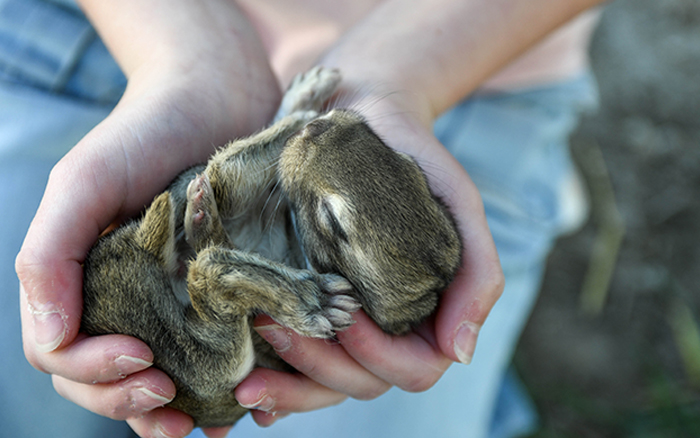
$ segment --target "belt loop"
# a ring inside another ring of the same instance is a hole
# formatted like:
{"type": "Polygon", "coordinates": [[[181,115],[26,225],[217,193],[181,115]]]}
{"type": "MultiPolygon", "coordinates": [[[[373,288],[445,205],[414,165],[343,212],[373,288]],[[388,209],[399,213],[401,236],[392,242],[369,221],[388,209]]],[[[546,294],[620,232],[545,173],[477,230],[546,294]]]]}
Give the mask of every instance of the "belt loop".
{"type": "Polygon", "coordinates": [[[55,92],[60,90],[64,87],[81,56],[88,46],[96,37],[96,33],[87,20],[79,12],[39,0],[0,0],[0,77],[26,81],[55,92]]]}

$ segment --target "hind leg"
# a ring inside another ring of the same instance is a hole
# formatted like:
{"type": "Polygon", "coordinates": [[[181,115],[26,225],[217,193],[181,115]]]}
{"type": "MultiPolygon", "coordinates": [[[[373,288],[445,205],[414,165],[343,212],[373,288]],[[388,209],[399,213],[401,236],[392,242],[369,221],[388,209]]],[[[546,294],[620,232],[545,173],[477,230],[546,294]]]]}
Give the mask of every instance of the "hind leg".
{"type": "Polygon", "coordinates": [[[188,288],[193,306],[202,319],[214,321],[260,313],[268,314],[279,323],[309,337],[326,338],[333,336],[334,332],[349,327],[353,322],[351,313],[360,308],[358,302],[349,295],[352,290],[350,284],[341,277],[328,274],[322,275],[309,271],[290,268],[255,255],[218,247],[209,247],[198,254],[197,259],[191,264],[188,275],[188,288]]]}

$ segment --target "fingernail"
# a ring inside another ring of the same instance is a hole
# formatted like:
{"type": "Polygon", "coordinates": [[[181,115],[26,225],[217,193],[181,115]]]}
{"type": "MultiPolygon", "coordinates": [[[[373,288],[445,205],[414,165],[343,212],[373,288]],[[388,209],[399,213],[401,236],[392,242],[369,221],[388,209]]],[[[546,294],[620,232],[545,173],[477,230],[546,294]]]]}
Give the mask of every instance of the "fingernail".
{"type": "Polygon", "coordinates": [[[277,352],[285,352],[291,348],[291,340],[287,331],[277,324],[267,325],[255,327],[253,328],[269,343],[270,343],[277,352]]]}
{"type": "Polygon", "coordinates": [[[66,324],[63,315],[50,304],[43,305],[44,309],[40,309],[34,305],[29,305],[29,309],[33,316],[35,336],[35,343],[37,348],[40,352],[47,353],[55,350],[65,338],[66,328],[66,324]]]}
{"type": "Polygon", "coordinates": [[[153,436],[157,438],[175,438],[175,435],[170,434],[165,430],[164,426],[159,423],[156,423],[155,427],[153,429],[153,436]]]}
{"type": "Polygon", "coordinates": [[[241,406],[247,409],[254,409],[259,410],[265,412],[271,412],[275,405],[274,399],[265,393],[261,393],[261,397],[255,402],[251,404],[241,404],[241,406]]]}
{"type": "Polygon", "coordinates": [[[163,406],[173,400],[172,399],[158,394],[144,387],[136,387],[131,391],[132,403],[135,409],[141,411],[146,412],[159,407],[163,406]]]}
{"type": "Polygon", "coordinates": [[[142,359],[129,356],[125,355],[122,355],[117,357],[114,361],[116,367],[120,376],[124,377],[131,374],[145,369],[151,366],[152,363],[142,359]]]}
{"type": "Polygon", "coordinates": [[[150,436],[154,438],[172,438],[189,437],[192,430],[193,423],[190,423],[177,421],[175,422],[167,420],[172,417],[168,415],[165,416],[161,415],[155,415],[156,418],[152,426],[151,432],[150,436]]]}
{"type": "Polygon", "coordinates": [[[266,428],[271,426],[279,420],[288,416],[290,413],[267,412],[265,414],[265,419],[261,422],[257,422],[260,427],[266,428]]]}
{"type": "Polygon", "coordinates": [[[470,322],[464,322],[457,331],[454,342],[454,352],[460,362],[467,365],[471,363],[474,353],[480,328],[480,326],[470,322]]]}

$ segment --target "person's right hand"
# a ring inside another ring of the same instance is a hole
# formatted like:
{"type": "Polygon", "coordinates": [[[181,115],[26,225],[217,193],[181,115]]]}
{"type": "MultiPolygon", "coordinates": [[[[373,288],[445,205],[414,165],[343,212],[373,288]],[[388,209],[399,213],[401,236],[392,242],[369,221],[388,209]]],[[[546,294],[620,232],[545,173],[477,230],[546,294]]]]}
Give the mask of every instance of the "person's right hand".
{"type": "MultiPolygon", "coordinates": [[[[89,248],[107,227],[139,212],[184,168],[207,159],[216,147],[235,137],[246,135],[269,122],[280,97],[279,86],[267,63],[266,53],[252,28],[231,1],[156,0],[144,3],[139,0],[100,1],[84,0],[84,9],[129,79],[127,90],[114,111],[74,147],[53,169],[40,206],[28,232],[15,264],[21,284],[21,315],[24,347],[27,358],[34,367],[53,376],[54,387],[62,396],[94,412],[115,419],[126,420],[140,436],[183,436],[192,430],[192,421],[187,415],[169,408],[160,408],[175,396],[174,384],[164,373],[149,366],[154,358],[149,348],[137,339],[121,335],[89,337],[79,333],[82,301],[82,263],[89,248]]],[[[211,435],[223,432],[210,430],[211,435]]]]}

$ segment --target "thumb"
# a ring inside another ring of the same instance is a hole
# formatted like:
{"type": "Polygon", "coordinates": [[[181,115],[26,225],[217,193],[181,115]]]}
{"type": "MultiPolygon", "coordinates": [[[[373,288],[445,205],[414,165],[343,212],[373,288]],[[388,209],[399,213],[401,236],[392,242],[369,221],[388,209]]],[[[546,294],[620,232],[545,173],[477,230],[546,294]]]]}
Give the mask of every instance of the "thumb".
{"type": "Polygon", "coordinates": [[[97,199],[97,193],[88,187],[94,187],[93,177],[85,174],[80,167],[71,164],[69,157],[64,163],[56,166],[52,172],[42,201],[17,257],[15,266],[21,285],[22,298],[26,305],[21,308],[25,348],[42,353],[50,352],[70,343],[78,333],[82,302],[82,262],[89,247],[97,238],[100,232],[117,213],[108,209],[103,199],[97,199]]]}

